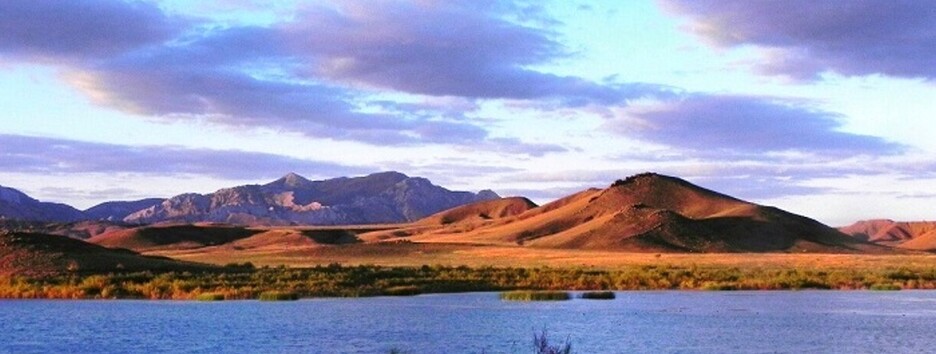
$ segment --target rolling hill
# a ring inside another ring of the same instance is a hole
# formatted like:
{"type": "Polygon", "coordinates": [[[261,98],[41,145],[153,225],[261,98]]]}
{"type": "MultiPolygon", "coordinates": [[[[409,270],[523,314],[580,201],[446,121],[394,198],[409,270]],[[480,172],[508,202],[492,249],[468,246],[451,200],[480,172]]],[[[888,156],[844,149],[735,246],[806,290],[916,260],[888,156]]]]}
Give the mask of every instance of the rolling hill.
{"type": "MultiPolygon", "coordinates": [[[[886,252],[887,248],[854,239],[814,220],[778,209],[750,203],[694,185],[682,179],[647,172],[620,180],[607,188],[586,190],[519,214],[491,220],[481,225],[469,222],[463,227],[457,223],[417,229],[411,228],[397,234],[416,242],[459,243],[501,245],[518,245],[544,248],[610,250],[649,252],[886,252]]],[[[370,239],[375,237],[364,234],[361,238],[370,239]]]]}
{"type": "Polygon", "coordinates": [[[857,223],[838,229],[842,232],[864,241],[905,249],[929,251],[936,251],[936,222],[921,221],[913,222],[900,222],[884,219],[858,221],[857,223]]]}
{"type": "Polygon", "coordinates": [[[191,249],[224,244],[249,237],[262,231],[238,227],[182,224],[183,225],[168,225],[144,226],[104,233],[88,239],[88,242],[105,247],[126,249],[141,252],[165,249],[191,249]]]}
{"type": "Polygon", "coordinates": [[[122,271],[176,271],[208,269],[207,265],[183,262],[160,257],[143,256],[131,251],[110,249],[67,237],[37,233],[13,232],[0,232],[0,275],[11,275],[40,277],[73,273],[92,273],[122,271]]]}

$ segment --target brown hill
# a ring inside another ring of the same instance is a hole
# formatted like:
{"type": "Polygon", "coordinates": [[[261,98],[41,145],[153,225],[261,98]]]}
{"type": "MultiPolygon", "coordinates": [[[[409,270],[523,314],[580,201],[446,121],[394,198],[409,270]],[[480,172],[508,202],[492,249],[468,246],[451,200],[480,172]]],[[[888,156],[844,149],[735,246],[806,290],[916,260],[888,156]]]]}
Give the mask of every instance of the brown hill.
{"type": "Polygon", "coordinates": [[[816,221],[774,208],[761,206],[724,195],[673,177],[647,173],[619,180],[607,189],[589,189],[509,218],[497,219],[483,225],[458,229],[455,224],[414,232],[410,239],[419,242],[449,242],[483,244],[509,244],[549,248],[636,251],[710,252],[887,252],[887,248],[856,240],[816,221]]]}
{"type": "Polygon", "coordinates": [[[440,212],[420,220],[416,223],[422,225],[446,225],[455,223],[480,222],[508,217],[518,215],[529,210],[538,207],[535,203],[524,197],[511,197],[478,202],[473,203],[440,212]]]}
{"type": "Polygon", "coordinates": [[[73,273],[82,273],[82,274],[119,271],[131,271],[190,270],[205,269],[209,266],[191,263],[185,263],[159,257],[143,256],[128,250],[110,249],[78,240],[62,236],[20,232],[0,232],[0,275],[39,276],[48,276],[73,273]]]}
{"type": "Polygon", "coordinates": [[[87,242],[110,248],[122,248],[140,252],[171,249],[190,249],[223,244],[251,236],[262,231],[238,227],[209,225],[158,225],[156,226],[146,226],[105,233],[90,238],[87,242]]]}
{"type": "Polygon", "coordinates": [[[330,245],[350,244],[359,242],[355,234],[349,231],[337,229],[331,230],[310,230],[288,229],[272,229],[241,239],[226,244],[221,247],[237,250],[292,250],[330,245]]]}
{"type": "Polygon", "coordinates": [[[482,201],[464,205],[440,212],[429,216],[411,224],[402,225],[397,228],[367,232],[360,235],[362,240],[371,241],[391,240],[403,237],[422,234],[435,233],[447,234],[464,232],[484,225],[488,225],[499,222],[505,219],[515,217],[537,207],[535,203],[524,197],[510,197],[505,198],[482,201]]]}
{"type": "Polygon", "coordinates": [[[11,220],[0,220],[0,230],[16,232],[39,233],[66,236],[79,239],[86,239],[104,233],[125,229],[129,226],[105,221],[82,221],[62,223],[58,222],[27,221],[21,220],[11,220]]]}
{"type": "Polygon", "coordinates": [[[860,221],[838,230],[859,239],[879,244],[902,248],[915,250],[936,251],[936,222],[921,221],[917,222],[900,222],[883,219],[860,221]]]}

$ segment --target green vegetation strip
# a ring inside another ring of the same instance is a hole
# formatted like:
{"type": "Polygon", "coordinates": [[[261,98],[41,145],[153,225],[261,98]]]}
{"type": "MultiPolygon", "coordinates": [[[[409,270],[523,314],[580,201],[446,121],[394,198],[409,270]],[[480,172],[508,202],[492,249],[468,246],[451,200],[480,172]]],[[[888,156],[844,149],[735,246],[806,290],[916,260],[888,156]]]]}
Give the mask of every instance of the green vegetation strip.
{"type": "Polygon", "coordinates": [[[859,289],[892,290],[905,289],[936,289],[936,266],[839,268],[806,269],[673,266],[636,266],[612,270],[581,268],[516,268],[428,266],[417,267],[344,266],[336,265],[306,268],[257,268],[241,265],[200,272],[141,272],[98,274],[75,274],[51,277],[33,278],[18,276],[0,276],[0,298],[112,299],[117,298],[156,299],[198,299],[205,294],[214,294],[211,299],[241,299],[258,299],[265,292],[286,292],[301,298],[316,297],[348,297],[484,291],[543,290],[584,291],[633,290],[728,290],[859,289]]]}
{"type": "Polygon", "coordinates": [[[869,287],[870,290],[881,291],[895,291],[900,290],[903,288],[899,285],[895,284],[874,284],[869,287]]]}
{"type": "Polygon", "coordinates": [[[291,301],[299,299],[299,295],[295,292],[281,291],[267,291],[259,294],[259,301],[291,301]]]}
{"type": "Polygon", "coordinates": [[[508,291],[500,294],[500,299],[510,301],[559,301],[572,299],[568,292],[560,291],[508,291]]]}

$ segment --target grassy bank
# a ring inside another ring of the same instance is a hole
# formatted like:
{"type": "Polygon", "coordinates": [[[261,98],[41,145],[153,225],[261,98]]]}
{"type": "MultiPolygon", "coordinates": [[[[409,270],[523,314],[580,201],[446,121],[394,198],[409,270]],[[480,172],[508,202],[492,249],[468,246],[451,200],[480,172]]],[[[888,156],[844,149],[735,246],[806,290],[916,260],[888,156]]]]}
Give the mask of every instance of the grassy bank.
{"type": "Polygon", "coordinates": [[[294,293],[298,297],[347,297],[478,291],[542,290],[766,290],[809,289],[936,289],[936,267],[903,267],[872,269],[805,269],[674,266],[637,266],[608,270],[581,268],[518,268],[427,266],[413,267],[347,266],[334,265],[305,268],[255,268],[242,265],[209,272],[195,273],[186,272],[164,273],[145,272],[89,275],[74,275],[46,278],[30,278],[14,276],[0,276],[0,298],[91,298],[199,299],[258,299],[262,293],[272,291],[294,293]]]}

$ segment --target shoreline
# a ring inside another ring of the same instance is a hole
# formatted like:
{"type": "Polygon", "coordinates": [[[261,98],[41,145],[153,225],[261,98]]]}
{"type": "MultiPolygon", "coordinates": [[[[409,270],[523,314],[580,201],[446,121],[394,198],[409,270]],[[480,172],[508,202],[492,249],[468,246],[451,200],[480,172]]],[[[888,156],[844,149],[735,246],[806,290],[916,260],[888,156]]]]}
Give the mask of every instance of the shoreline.
{"type": "Polygon", "coordinates": [[[912,267],[888,267],[873,269],[755,267],[650,265],[624,267],[611,270],[575,267],[552,268],[482,267],[427,265],[416,267],[398,267],[367,265],[333,265],[304,268],[270,267],[255,268],[243,265],[204,272],[142,272],[95,274],[72,274],[40,278],[16,276],[0,276],[0,299],[116,299],[195,300],[200,296],[211,295],[218,300],[256,299],[266,292],[288,293],[297,298],[336,298],[479,292],[499,292],[516,290],[597,291],[770,291],[819,290],[936,290],[936,266],[912,267]]]}

